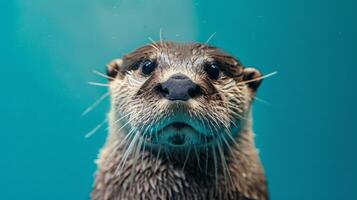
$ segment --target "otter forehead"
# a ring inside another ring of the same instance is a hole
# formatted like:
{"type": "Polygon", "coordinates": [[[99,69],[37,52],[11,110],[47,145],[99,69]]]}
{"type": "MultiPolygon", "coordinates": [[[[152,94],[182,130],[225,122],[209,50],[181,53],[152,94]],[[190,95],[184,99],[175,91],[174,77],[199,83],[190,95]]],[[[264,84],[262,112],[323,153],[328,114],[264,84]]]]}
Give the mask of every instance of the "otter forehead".
{"type": "Polygon", "coordinates": [[[122,62],[123,62],[119,71],[124,72],[135,68],[135,63],[143,59],[148,58],[153,59],[159,64],[161,68],[171,68],[175,69],[184,68],[194,70],[200,70],[203,64],[211,62],[215,62],[219,64],[221,68],[228,76],[233,77],[239,76],[242,72],[242,68],[239,60],[235,58],[227,53],[215,47],[206,44],[196,43],[187,43],[165,42],[156,42],[158,43],[153,43],[143,46],[124,56],[122,62]]]}

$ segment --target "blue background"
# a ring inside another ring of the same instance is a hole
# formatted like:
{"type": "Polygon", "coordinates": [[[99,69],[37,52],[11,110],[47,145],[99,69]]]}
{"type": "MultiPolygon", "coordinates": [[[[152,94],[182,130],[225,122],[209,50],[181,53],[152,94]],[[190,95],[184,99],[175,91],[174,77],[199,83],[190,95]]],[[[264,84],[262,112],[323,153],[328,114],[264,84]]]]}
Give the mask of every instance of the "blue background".
{"type": "Polygon", "coordinates": [[[148,42],[148,36],[158,41],[160,27],[167,40],[204,42],[212,33],[217,32],[211,43],[224,49],[236,56],[247,66],[255,66],[264,73],[278,71],[277,75],[264,81],[258,93],[258,97],[270,103],[266,104],[256,101],[254,105],[254,127],[257,135],[256,139],[269,183],[271,199],[276,200],[356,199],[356,138],[356,83],[356,2],[345,0],[336,1],[322,0],[247,0],[233,1],[182,0],[178,1],[150,0],[105,0],[101,1],[87,0],[63,0],[59,1],[39,0],[0,1],[0,20],[1,24],[0,39],[1,73],[0,86],[0,199],[88,199],[95,169],[94,160],[105,139],[106,131],[102,129],[86,140],[84,135],[103,120],[108,109],[108,99],[86,116],[81,118],[81,112],[105,92],[105,88],[87,85],[87,81],[105,82],[106,80],[92,73],[94,69],[103,71],[106,63],[148,42]]]}

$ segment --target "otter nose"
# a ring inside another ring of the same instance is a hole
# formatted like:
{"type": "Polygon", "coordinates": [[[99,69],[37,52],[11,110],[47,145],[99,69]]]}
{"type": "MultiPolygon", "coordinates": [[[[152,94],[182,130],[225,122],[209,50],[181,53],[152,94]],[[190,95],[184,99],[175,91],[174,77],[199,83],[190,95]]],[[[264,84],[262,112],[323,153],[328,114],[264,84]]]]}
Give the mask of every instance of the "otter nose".
{"type": "Polygon", "coordinates": [[[172,76],[166,81],[158,85],[158,90],[161,95],[169,100],[173,101],[178,100],[186,101],[197,96],[201,94],[201,88],[187,77],[187,76],[184,75],[179,73],[172,76]]]}

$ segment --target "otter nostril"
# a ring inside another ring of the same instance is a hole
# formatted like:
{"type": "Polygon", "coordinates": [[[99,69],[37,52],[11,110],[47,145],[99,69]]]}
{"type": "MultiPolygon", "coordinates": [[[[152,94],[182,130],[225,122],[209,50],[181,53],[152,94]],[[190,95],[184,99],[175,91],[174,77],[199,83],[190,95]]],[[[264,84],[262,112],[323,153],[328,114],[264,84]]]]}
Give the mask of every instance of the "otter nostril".
{"type": "Polygon", "coordinates": [[[202,89],[197,85],[192,86],[194,87],[189,88],[188,93],[191,98],[192,98],[202,95],[202,89]]]}
{"type": "Polygon", "coordinates": [[[169,95],[169,90],[166,88],[162,87],[162,84],[158,84],[156,87],[156,89],[158,92],[159,93],[165,97],[168,95],[169,95]]]}

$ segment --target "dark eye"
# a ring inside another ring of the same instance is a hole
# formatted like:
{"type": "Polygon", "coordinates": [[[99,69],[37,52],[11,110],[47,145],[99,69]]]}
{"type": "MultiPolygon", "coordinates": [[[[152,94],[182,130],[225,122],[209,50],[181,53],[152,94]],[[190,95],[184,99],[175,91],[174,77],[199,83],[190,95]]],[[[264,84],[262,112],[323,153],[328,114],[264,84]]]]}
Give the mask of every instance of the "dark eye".
{"type": "Polygon", "coordinates": [[[154,62],[150,60],[147,59],[147,60],[142,61],[141,66],[141,70],[142,74],[147,75],[149,75],[155,70],[156,66],[154,62]]]}
{"type": "Polygon", "coordinates": [[[211,64],[206,64],[204,67],[204,69],[208,75],[209,77],[210,78],[215,80],[219,78],[220,74],[220,70],[219,66],[215,63],[209,63],[211,64]]]}

